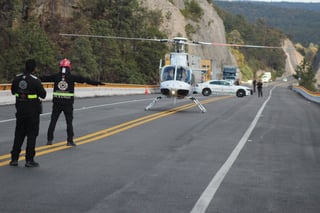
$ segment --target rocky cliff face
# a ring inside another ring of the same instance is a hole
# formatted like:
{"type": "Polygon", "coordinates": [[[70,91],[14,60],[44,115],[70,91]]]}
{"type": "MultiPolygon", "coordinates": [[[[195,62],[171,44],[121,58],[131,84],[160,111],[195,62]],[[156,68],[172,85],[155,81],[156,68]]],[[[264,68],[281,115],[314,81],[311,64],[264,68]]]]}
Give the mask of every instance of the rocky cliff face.
{"type": "Polygon", "coordinates": [[[34,7],[31,8],[33,15],[35,15],[39,17],[41,17],[49,15],[56,16],[64,18],[71,18],[74,11],[79,9],[80,0],[37,0],[34,6],[34,7]]]}
{"type": "MultiPolygon", "coordinates": [[[[185,30],[185,26],[188,24],[192,25],[196,31],[190,39],[200,41],[226,43],[224,26],[222,21],[212,6],[207,0],[197,0],[198,3],[204,12],[203,16],[198,23],[184,17],[180,11],[180,10],[185,8],[184,0],[139,0],[142,6],[152,10],[161,10],[163,18],[163,22],[160,28],[164,31],[168,38],[172,38],[176,36],[180,36],[187,37],[185,30]]],[[[41,22],[45,23],[48,16],[54,16],[64,18],[68,18],[72,16],[72,12],[79,10],[81,0],[37,0],[33,6],[26,5],[28,9],[28,14],[39,17],[41,22]]],[[[237,64],[234,58],[230,53],[227,47],[222,47],[201,45],[197,46],[188,46],[188,53],[199,56],[206,59],[212,59],[215,63],[215,69],[219,71],[222,64],[237,64]]]]}
{"type": "MultiPolygon", "coordinates": [[[[213,7],[207,0],[199,0],[197,1],[200,6],[204,12],[203,16],[199,22],[195,22],[191,20],[184,17],[180,11],[180,10],[185,8],[184,0],[139,0],[143,6],[153,10],[161,10],[163,18],[163,24],[159,27],[167,34],[168,38],[171,38],[180,35],[180,36],[187,37],[185,30],[185,26],[188,24],[192,25],[195,30],[196,28],[196,33],[192,34],[190,40],[200,41],[222,43],[226,43],[224,26],[222,21],[213,7]]],[[[213,59],[215,63],[215,68],[220,69],[223,64],[237,64],[234,58],[229,51],[227,47],[219,46],[210,46],[202,45],[200,46],[190,46],[188,49],[188,53],[200,56],[206,59],[213,59]]]]}

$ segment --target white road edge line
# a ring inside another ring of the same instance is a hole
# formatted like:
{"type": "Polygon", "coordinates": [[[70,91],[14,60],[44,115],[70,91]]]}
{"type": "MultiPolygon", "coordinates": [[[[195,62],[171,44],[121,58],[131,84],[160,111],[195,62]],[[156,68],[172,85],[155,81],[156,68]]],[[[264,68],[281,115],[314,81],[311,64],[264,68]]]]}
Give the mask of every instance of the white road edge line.
{"type": "Polygon", "coordinates": [[[210,182],[206,189],[203,192],[191,211],[191,213],[204,213],[208,207],[219,187],[235,161],[248,140],[249,137],[257,123],[266,105],[270,99],[272,94],[272,92],[275,87],[273,87],[270,91],[269,95],[267,99],[263,104],[257,113],[254,119],[232,152],[226,161],[218,171],[210,182]]]}

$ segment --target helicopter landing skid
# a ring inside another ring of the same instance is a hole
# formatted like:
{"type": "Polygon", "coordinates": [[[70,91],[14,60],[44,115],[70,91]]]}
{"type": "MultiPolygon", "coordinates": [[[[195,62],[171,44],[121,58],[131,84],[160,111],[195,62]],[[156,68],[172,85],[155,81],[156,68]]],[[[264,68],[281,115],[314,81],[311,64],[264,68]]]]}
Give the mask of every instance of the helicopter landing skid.
{"type": "Polygon", "coordinates": [[[194,97],[190,96],[188,97],[186,98],[188,98],[194,102],[202,112],[203,113],[205,113],[207,111],[205,107],[201,104],[199,100],[194,97]]]}
{"type": "Polygon", "coordinates": [[[155,103],[159,101],[159,100],[163,98],[160,96],[156,97],[146,108],[145,106],[145,111],[147,111],[152,107],[153,107],[155,103]]]}
{"type": "MultiPolygon", "coordinates": [[[[194,97],[191,96],[187,97],[187,98],[193,101],[198,107],[202,112],[203,113],[205,113],[207,111],[205,107],[201,104],[199,100],[194,97]]],[[[151,107],[153,107],[155,103],[159,101],[159,100],[163,98],[160,96],[159,96],[155,98],[149,105],[145,107],[145,111],[147,111],[151,109],[151,107]]]]}

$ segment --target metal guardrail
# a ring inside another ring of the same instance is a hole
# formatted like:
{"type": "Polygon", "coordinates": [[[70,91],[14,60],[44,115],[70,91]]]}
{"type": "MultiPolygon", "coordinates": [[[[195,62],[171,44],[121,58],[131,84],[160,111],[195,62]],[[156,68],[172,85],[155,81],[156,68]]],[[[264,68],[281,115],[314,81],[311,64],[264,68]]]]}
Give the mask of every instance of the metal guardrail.
{"type": "MultiPolygon", "coordinates": [[[[148,85],[130,84],[111,83],[107,83],[104,85],[100,85],[100,87],[118,88],[144,88],[149,87],[147,88],[154,89],[159,88],[159,85],[148,85]]],[[[0,91],[7,90],[11,90],[11,84],[0,84],[0,91]]],[[[83,84],[77,83],[76,82],[75,87],[95,87],[97,86],[87,84],[83,84]]],[[[53,88],[54,83],[42,83],[45,89],[46,88],[53,88]]]]}
{"type": "Polygon", "coordinates": [[[11,84],[0,84],[0,91],[5,90],[11,90],[11,84]]]}
{"type": "MultiPolygon", "coordinates": [[[[152,94],[159,93],[160,91],[159,85],[148,85],[126,84],[114,84],[106,83],[105,85],[101,85],[97,86],[85,84],[76,84],[75,87],[77,88],[75,93],[75,97],[78,98],[105,96],[120,95],[146,94],[152,94]]],[[[11,84],[0,84],[0,105],[6,105],[15,103],[15,97],[11,93],[11,84]]],[[[47,101],[52,100],[52,95],[54,83],[42,83],[47,92],[47,97],[42,101],[47,101]]]]}
{"type": "Polygon", "coordinates": [[[305,98],[311,101],[316,103],[320,103],[320,93],[311,91],[303,87],[299,86],[293,86],[292,89],[296,92],[303,96],[305,98]]]}

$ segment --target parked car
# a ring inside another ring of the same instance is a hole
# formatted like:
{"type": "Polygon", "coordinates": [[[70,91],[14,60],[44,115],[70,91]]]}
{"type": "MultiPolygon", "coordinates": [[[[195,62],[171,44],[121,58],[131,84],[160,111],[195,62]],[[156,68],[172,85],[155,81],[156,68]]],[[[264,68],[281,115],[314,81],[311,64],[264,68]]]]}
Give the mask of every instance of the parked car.
{"type": "Polygon", "coordinates": [[[231,95],[235,95],[238,97],[240,97],[252,95],[252,89],[248,87],[244,86],[236,85],[232,84],[230,81],[224,80],[212,80],[205,82],[196,84],[195,89],[194,87],[194,92],[197,93],[201,94],[205,96],[208,96],[212,94],[231,95]]]}

